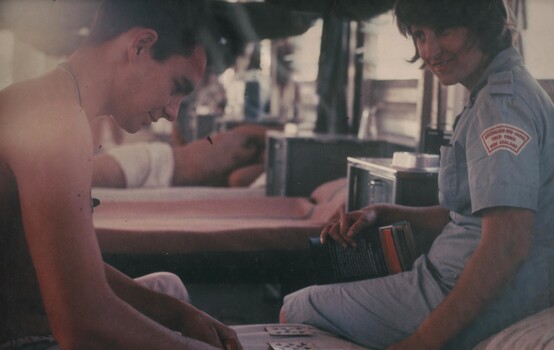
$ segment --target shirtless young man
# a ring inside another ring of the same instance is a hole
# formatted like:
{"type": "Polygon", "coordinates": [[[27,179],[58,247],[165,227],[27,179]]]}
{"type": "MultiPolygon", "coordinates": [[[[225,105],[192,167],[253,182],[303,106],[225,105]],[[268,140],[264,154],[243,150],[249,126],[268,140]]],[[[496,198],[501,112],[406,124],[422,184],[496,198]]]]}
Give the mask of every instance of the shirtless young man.
{"type": "Polygon", "coordinates": [[[98,116],[111,115],[122,128],[132,133],[160,118],[174,119],[181,100],[201,79],[206,63],[205,51],[199,46],[199,33],[203,19],[197,1],[112,0],[102,3],[87,43],[73,54],[64,65],[34,80],[12,85],[0,93],[0,347],[16,348],[22,337],[51,335],[59,345],[39,347],[45,349],[166,349],[240,348],[234,331],[186,303],[146,288],[103,263],[93,226],[90,194],[93,152],[89,123],[98,116]]]}

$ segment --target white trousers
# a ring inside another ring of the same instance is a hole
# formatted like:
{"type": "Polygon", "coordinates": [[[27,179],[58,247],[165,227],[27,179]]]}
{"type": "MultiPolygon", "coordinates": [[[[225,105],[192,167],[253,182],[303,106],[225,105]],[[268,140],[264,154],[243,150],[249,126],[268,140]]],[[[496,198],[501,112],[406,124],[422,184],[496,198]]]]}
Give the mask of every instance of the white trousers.
{"type": "Polygon", "coordinates": [[[135,279],[139,284],[154,291],[171,296],[183,302],[190,303],[190,298],[187,290],[180,278],[175,274],[167,272],[157,272],[155,273],[149,274],[135,279]]]}
{"type": "MultiPolygon", "coordinates": [[[[139,284],[154,291],[168,295],[186,303],[190,302],[188,291],[179,277],[173,273],[165,272],[157,272],[140,277],[135,279],[139,284]]],[[[0,344],[0,350],[24,349],[41,350],[61,350],[55,339],[51,336],[27,336],[7,342],[3,344],[0,344]]]]}

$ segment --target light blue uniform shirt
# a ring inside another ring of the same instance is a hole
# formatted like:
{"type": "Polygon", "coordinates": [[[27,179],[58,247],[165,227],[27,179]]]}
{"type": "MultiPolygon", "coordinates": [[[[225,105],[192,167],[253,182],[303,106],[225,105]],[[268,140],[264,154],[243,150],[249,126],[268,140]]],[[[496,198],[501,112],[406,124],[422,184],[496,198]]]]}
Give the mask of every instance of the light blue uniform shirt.
{"type": "Polygon", "coordinates": [[[442,149],[439,187],[441,204],[450,210],[451,221],[435,241],[428,254],[419,257],[411,270],[386,277],[332,285],[311,286],[286,296],[283,308],[289,322],[311,324],[345,337],[369,348],[383,348],[412,334],[432,311],[439,305],[453,288],[467,261],[480,242],[482,229],[479,211],[490,207],[507,206],[530,209],[536,212],[532,250],[529,258],[516,277],[473,323],[448,345],[454,350],[471,348],[478,342],[518,320],[550,305],[550,272],[554,266],[554,126],[554,108],[550,100],[523,66],[519,54],[511,48],[503,51],[496,56],[475,88],[454,132],[451,146],[442,149]]]}
{"type": "Polygon", "coordinates": [[[536,212],[531,253],[529,259],[521,268],[515,280],[505,291],[495,304],[490,307],[490,318],[486,313],[479,320],[494,328],[494,324],[530,313],[549,306],[550,271],[554,266],[554,107],[550,99],[523,65],[516,49],[510,47],[497,55],[471,93],[470,98],[456,125],[450,145],[441,148],[441,169],[439,173],[439,203],[450,211],[451,222],[434,242],[427,259],[436,270],[439,279],[445,288],[452,288],[481,239],[482,228],[479,213],[483,209],[504,206],[529,209],[536,212]]]}

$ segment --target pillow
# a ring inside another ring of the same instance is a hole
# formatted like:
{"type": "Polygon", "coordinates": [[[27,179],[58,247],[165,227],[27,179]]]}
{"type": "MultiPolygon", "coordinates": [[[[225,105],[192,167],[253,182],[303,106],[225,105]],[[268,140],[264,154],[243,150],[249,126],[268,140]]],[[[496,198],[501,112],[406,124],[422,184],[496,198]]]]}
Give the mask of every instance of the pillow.
{"type": "Polygon", "coordinates": [[[347,186],[347,178],[341,178],[324,183],[319,186],[314,190],[310,196],[310,198],[314,203],[319,204],[330,202],[334,200],[336,196],[340,196],[345,194],[347,186]]]}
{"type": "Polygon", "coordinates": [[[321,185],[313,191],[310,198],[315,204],[313,212],[310,219],[314,221],[326,223],[330,221],[337,220],[340,212],[344,212],[344,208],[346,203],[347,191],[347,183],[346,178],[341,178],[321,185]]]}
{"type": "Polygon", "coordinates": [[[554,349],[554,308],[549,308],[526,318],[512,325],[477,345],[473,350],[491,350],[514,349],[554,349]]]}

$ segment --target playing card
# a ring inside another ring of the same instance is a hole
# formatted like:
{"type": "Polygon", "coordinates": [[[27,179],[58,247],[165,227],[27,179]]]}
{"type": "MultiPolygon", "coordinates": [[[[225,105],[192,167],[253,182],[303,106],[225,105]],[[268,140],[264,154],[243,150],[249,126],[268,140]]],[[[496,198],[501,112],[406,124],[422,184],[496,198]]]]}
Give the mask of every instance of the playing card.
{"type": "Polygon", "coordinates": [[[285,336],[308,336],[312,335],[311,328],[304,326],[266,326],[266,330],[270,335],[285,336]]]}
{"type": "Polygon", "coordinates": [[[309,342],[270,342],[269,344],[272,350],[315,350],[316,348],[314,344],[309,342]]]}

